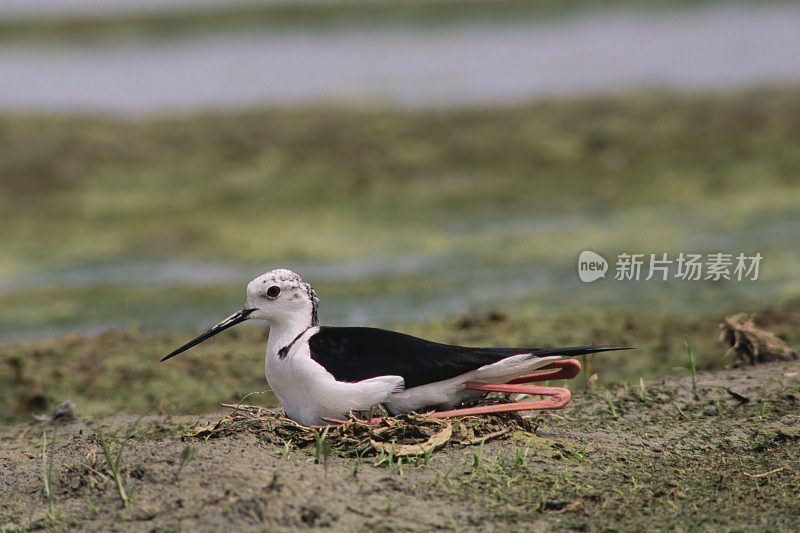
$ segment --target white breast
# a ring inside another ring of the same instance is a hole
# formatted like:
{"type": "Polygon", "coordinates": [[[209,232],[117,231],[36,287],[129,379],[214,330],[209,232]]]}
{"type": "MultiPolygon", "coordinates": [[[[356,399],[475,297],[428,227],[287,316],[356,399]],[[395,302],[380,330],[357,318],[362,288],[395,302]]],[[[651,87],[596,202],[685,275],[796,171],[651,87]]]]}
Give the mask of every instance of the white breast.
{"type": "Polygon", "coordinates": [[[304,425],[321,425],[326,423],[323,418],[345,419],[351,410],[366,410],[380,403],[385,402],[391,393],[403,389],[403,379],[399,376],[382,376],[353,383],[339,382],[317,362],[310,358],[308,339],[319,330],[315,327],[302,334],[294,343],[284,358],[280,358],[277,351],[268,350],[265,365],[266,378],[271,388],[289,417],[304,425]]]}

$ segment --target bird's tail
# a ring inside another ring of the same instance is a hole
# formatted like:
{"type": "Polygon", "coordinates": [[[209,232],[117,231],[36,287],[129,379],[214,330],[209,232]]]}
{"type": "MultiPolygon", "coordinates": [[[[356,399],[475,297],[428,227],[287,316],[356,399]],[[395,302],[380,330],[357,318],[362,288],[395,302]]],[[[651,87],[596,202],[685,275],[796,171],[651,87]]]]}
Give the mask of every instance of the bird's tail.
{"type": "Polygon", "coordinates": [[[529,349],[521,350],[516,354],[508,356],[492,364],[485,365],[477,369],[469,378],[475,381],[483,381],[495,383],[504,383],[516,377],[545,367],[551,363],[566,357],[571,357],[605,351],[632,349],[632,347],[615,345],[589,346],[529,349]]]}

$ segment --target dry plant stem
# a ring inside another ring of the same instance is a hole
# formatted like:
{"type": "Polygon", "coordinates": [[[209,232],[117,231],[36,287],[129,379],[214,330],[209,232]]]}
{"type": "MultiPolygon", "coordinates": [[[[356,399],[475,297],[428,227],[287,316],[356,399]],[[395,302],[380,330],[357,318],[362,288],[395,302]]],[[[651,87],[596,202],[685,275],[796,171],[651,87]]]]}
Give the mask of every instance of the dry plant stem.
{"type": "Polygon", "coordinates": [[[692,348],[689,344],[687,339],[684,339],[684,343],[686,347],[688,353],[690,364],[690,369],[692,381],[692,388],[693,392],[697,397],[696,376],[696,365],[694,356],[692,348]]]}
{"type": "MultiPolygon", "coordinates": [[[[47,498],[51,517],[54,513],[54,505],[52,487],[52,471],[47,453],[47,446],[46,429],[44,429],[42,437],[42,472],[45,494],[47,498]]],[[[54,433],[53,440],[55,439],[55,431],[54,433]]]]}
{"type": "Polygon", "coordinates": [[[765,477],[767,476],[784,470],[784,467],[778,467],[776,468],[766,472],[756,474],[752,474],[745,472],[745,476],[746,475],[752,478],[756,478],[765,477]]]}
{"type": "Polygon", "coordinates": [[[583,367],[585,380],[584,383],[584,392],[588,391],[592,383],[591,377],[592,375],[592,371],[591,366],[596,354],[592,354],[583,357],[583,367]]]}

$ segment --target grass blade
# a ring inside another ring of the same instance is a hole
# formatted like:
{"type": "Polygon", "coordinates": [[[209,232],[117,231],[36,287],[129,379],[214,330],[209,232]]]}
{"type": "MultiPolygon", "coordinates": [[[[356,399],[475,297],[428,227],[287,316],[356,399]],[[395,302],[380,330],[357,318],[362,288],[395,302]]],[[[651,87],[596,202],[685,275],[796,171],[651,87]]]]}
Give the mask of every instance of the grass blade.
{"type": "MultiPolygon", "coordinates": [[[[126,493],[120,474],[119,463],[115,461],[102,430],[98,427],[96,430],[100,440],[101,445],[104,455],[106,458],[115,481],[119,494],[124,506],[127,506],[129,502],[129,498],[126,493]]],[[[117,456],[121,458],[120,454],[117,456]]]]}

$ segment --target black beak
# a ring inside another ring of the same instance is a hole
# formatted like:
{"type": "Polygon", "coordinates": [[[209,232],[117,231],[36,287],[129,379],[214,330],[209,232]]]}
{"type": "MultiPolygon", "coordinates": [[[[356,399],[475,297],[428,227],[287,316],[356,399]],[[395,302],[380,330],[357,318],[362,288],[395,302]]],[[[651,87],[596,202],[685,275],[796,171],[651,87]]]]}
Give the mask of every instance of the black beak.
{"type": "Polygon", "coordinates": [[[242,309],[211,328],[207,331],[199,336],[173,351],[160,360],[163,362],[189,349],[220,332],[246,320],[255,309],[242,309]]]}

